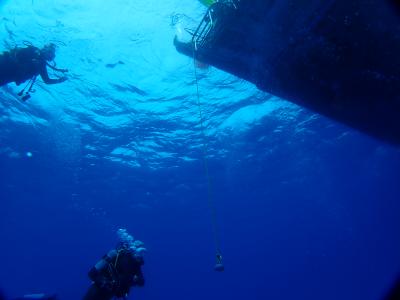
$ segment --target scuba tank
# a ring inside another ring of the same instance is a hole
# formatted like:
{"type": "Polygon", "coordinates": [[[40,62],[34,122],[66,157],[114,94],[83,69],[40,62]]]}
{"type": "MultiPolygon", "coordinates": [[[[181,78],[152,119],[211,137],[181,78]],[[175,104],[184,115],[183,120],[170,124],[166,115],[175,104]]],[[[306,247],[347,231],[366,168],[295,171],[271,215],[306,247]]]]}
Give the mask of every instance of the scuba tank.
{"type": "Polygon", "coordinates": [[[94,267],[92,267],[88,274],[90,279],[100,288],[103,288],[112,291],[114,288],[116,282],[115,278],[117,274],[115,268],[114,263],[118,255],[117,250],[111,250],[100,260],[96,263],[94,267]]]}

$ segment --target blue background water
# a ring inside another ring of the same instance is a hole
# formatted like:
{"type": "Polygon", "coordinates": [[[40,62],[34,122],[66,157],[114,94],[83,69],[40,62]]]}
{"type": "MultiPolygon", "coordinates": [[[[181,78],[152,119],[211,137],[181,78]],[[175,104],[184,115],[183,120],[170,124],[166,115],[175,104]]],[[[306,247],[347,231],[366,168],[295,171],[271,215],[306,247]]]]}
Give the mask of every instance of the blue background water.
{"type": "Polygon", "coordinates": [[[1,17],[0,22],[1,51],[29,40],[39,47],[50,41],[58,43],[57,64],[70,69],[69,82],[48,87],[39,81],[32,99],[23,104],[16,95],[21,88],[11,84],[0,89],[0,202],[0,285],[9,297],[36,292],[55,292],[63,299],[80,299],[89,284],[86,271],[107,251],[116,244],[116,228],[125,227],[136,237],[144,241],[148,249],[145,268],[146,287],[132,291],[131,299],[378,299],[387,289],[400,269],[400,188],[398,182],[400,166],[399,150],[285,101],[258,91],[250,84],[212,68],[199,69],[199,87],[209,145],[209,164],[226,272],[221,274],[213,271],[214,252],[203,163],[202,145],[192,61],[176,52],[172,44],[174,34],[182,34],[182,27],[194,25],[206,9],[197,1],[127,1],[16,0],[0,2],[1,17]]]}

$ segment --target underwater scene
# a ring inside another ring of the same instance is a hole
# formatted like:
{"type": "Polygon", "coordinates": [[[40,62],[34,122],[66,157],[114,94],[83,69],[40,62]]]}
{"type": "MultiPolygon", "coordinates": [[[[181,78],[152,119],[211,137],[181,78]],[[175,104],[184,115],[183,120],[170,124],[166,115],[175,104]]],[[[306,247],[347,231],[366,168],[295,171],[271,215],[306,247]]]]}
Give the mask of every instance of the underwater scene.
{"type": "MultiPolygon", "coordinates": [[[[209,11],[228,1],[236,9],[241,1],[157,0],[0,0],[0,299],[137,299],[212,300],[221,299],[284,300],[288,299],[331,300],[384,299],[400,274],[400,145],[350,122],[341,120],[267,90],[263,85],[235,73],[238,60],[221,57],[223,63],[196,57],[197,46],[208,50],[204,38],[185,54],[176,47],[178,39],[190,46],[197,27],[206,15],[210,33],[217,23],[209,11]]],[[[248,43],[248,39],[237,37],[237,46],[248,43]]],[[[216,40],[221,31],[214,31],[216,40]]],[[[246,69],[241,60],[240,70],[246,69]]]]}

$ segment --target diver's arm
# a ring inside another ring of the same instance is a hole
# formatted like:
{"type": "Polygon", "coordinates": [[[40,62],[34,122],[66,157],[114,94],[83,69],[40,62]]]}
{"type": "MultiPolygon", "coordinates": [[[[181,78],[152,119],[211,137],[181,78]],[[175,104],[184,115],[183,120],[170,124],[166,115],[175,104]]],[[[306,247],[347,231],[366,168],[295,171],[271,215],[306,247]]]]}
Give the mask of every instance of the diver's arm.
{"type": "Polygon", "coordinates": [[[143,274],[141,270],[141,268],[139,268],[137,272],[133,277],[133,281],[132,286],[142,286],[140,287],[144,286],[145,281],[144,278],[143,274]]]}
{"type": "Polygon", "coordinates": [[[53,66],[48,63],[46,63],[47,67],[51,68],[53,70],[64,73],[68,72],[68,69],[60,69],[53,66]]]}
{"type": "Polygon", "coordinates": [[[55,84],[63,82],[67,80],[67,77],[64,76],[60,78],[54,79],[49,78],[48,73],[46,67],[46,65],[44,65],[44,66],[39,73],[41,77],[46,84],[55,84]]]}

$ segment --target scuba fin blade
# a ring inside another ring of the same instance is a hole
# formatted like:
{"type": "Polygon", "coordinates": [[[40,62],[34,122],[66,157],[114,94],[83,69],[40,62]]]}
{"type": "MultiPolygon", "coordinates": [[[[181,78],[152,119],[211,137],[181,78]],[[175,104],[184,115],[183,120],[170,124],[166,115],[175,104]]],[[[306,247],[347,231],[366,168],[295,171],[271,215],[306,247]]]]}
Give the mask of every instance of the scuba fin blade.
{"type": "Polygon", "coordinates": [[[24,102],[31,98],[30,94],[25,94],[22,98],[21,96],[21,100],[24,102]]]}

